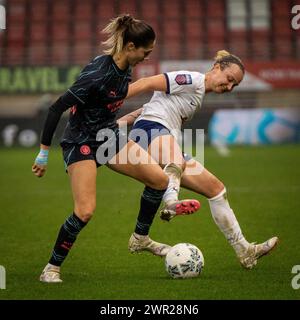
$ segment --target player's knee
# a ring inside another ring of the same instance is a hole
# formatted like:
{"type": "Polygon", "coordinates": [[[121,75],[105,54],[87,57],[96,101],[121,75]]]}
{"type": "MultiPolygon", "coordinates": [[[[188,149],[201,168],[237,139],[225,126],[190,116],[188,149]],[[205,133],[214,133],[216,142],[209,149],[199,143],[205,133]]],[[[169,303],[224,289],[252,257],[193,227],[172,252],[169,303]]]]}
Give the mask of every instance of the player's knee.
{"type": "Polygon", "coordinates": [[[75,211],[76,213],[83,222],[87,222],[91,219],[96,208],[96,204],[94,203],[87,203],[85,204],[79,204],[75,207],[75,211]]]}
{"type": "Polygon", "coordinates": [[[223,183],[219,179],[215,178],[214,178],[212,182],[211,193],[211,197],[214,197],[221,193],[224,189],[225,187],[223,183]]]}
{"type": "Polygon", "coordinates": [[[159,190],[163,190],[167,189],[169,181],[168,176],[164,173],[162,171],[162,173],[158,175],[154,175],[151,177],[149,177],[148,183],[146,183],[148,186],[154,189],[159,190]]]}

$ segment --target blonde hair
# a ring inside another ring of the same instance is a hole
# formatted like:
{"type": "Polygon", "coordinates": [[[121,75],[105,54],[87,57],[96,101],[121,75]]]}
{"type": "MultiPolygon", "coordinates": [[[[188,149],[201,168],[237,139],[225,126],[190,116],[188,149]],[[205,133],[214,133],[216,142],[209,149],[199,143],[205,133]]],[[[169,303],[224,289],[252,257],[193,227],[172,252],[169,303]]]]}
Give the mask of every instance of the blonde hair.
{"type": "Polygon", "coordinates": [[[136,48],[141,46],[145,46],[145,47],[155,40],[155,33],[151,26],[140,20],[135,19],[129,14],[124,14],[111,20],[111,21],[101,32],[108,35],[108,39],[102,42],[103,45],[107,47],[107,49],[103,50],[105,54],[112,55],[116,54],[122,51],[122,50],[127,43],[131,41],[133,42],[136,48]]]}
{"type": "Polygon", "coordinates": [[[243,73],[245,73],[245,68],[240,58],[232,54],[225,50],[222,50],[218,51],[214,59],[215,61],[214,65],[219,64],[220,64],[222,70],[230,65],[231,63],[236,64],[239,66],[243,73]]]}
{"type": "Polygon", "coordinates": [[[225,50],[221,50],[219,51],[218,51],[214,59],[214,60],[218,60],[222,59],[222,58],[230,55],[231,54],[227,51],[225,50]]]}

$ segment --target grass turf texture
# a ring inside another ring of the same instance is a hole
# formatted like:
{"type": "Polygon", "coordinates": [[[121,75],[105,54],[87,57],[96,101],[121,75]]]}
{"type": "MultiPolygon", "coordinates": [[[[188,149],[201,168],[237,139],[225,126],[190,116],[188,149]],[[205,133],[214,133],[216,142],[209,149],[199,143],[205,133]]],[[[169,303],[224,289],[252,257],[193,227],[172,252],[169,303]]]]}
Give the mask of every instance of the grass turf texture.
{"type": "Polygon", "coordinates": [[[195,197],[203,203],[200,211],[194,215],[176,218],[169,223],[161,221],[157,215],[151,231],[151,238],[174,245],[180,242],[189,242],[198,246],[205,256],[205,268],[198,279],[174,280],[167,275],[164,268],[164,260],[147,253],[132,256],[127,249],[128,239],[134,228],[139,205],[139,198],[143,188],[142,184],[103,167],[98,170],[97,207],[94,217],[79,236],[62,268],[63,283],[59,285],[40,283],[38,277],[49,257],[60,226],[72,211],[72,200],[68,178],[64,171],[60,150],[51,150],[49,167],[45,177],[40,179],[33,176],[30,169],[37,150],[0,149],[0,194],[1,204],[0,227],[0,264],[6,268],[7,279],[6,290],[0,290],[0,299],[182,299],[300,299],[300,290],[291,288],[292,267],[300,262],[300,235],[299,202],[300,186],[300,146],[233,147],[230,157],[222,158],[211,148],[205,148],[205,166],[226,184],[230,203],[248,240],[261,242],[276,234],[280,237],[280,244],[271,255],[262,258],[255,269],[249,271],[241,268],[232,249],[214,224],[205,198],[183,189],[180,197],[195,197]]]}

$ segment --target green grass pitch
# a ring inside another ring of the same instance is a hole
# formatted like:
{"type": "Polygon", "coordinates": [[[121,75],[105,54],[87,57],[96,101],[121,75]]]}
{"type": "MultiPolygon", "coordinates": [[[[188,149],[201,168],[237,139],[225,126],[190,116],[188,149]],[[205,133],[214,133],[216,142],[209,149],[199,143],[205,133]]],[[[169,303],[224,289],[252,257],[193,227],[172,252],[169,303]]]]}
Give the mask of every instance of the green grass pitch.
{"type": "Polygon", "coordinates": [[[72,201],[68,178],[64,171],[60,149],[51,150],[48,170],[45,177],[38,179],[31,174],[31,165],[38,150],[0,149],[0,264],[6,268],[6,290],[0,290],[0,299],[124,299],[129,300],[142,299],[191,300],[212,299],[300,299],[300,290],[292,289],[291,282],[295,275],[291,273],[292,267],[300,264],[300,147],[296,145],[262,147],[236,147],[231,149],[231,155],[223,159],[214,149],[207,147],[205,151],[205,166],[223,181],[227,187],[229,200],[245,235],[249,241],[261,242],[276,234],[280,239],[279,245],[272,254],[261,259],[255,269],[248,271],[241,268],[232,249],[214,223],[205,198],[185,190],[181,190],[181,197],[196,197],[202,204],[200,211],[194,215],[176,218],[169,223],[162,222],[157,216],[151,230],[151,238],[174,245],[180,242],[190,242],[201,248],[205,258],[205,267],[199,279],[173,280],[165,272],[163,259],[146,253],[137,255],[130,254],[127,249],[128,239],[134,228],[143,186],[130,178],[120,175],[104,167],[98,170],[97,207],[94,217],[79,236],[62,268],[63,283],[59,285],[40,283],[38,277],[49,257],[59,228],[66,218],[72,211],[72,201]]]}

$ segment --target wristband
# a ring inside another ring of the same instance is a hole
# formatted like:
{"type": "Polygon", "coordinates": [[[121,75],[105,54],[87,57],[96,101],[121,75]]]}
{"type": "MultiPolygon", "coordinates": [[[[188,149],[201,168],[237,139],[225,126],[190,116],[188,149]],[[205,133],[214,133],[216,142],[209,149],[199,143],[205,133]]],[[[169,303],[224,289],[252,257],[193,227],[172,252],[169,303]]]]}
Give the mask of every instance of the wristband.
{"type": "Polygon", "coordinates": [[[38,155],[35,160],[35,163],[39,165],[47,165],[48,159],[49,150],[41,149],[38,155]]]}

